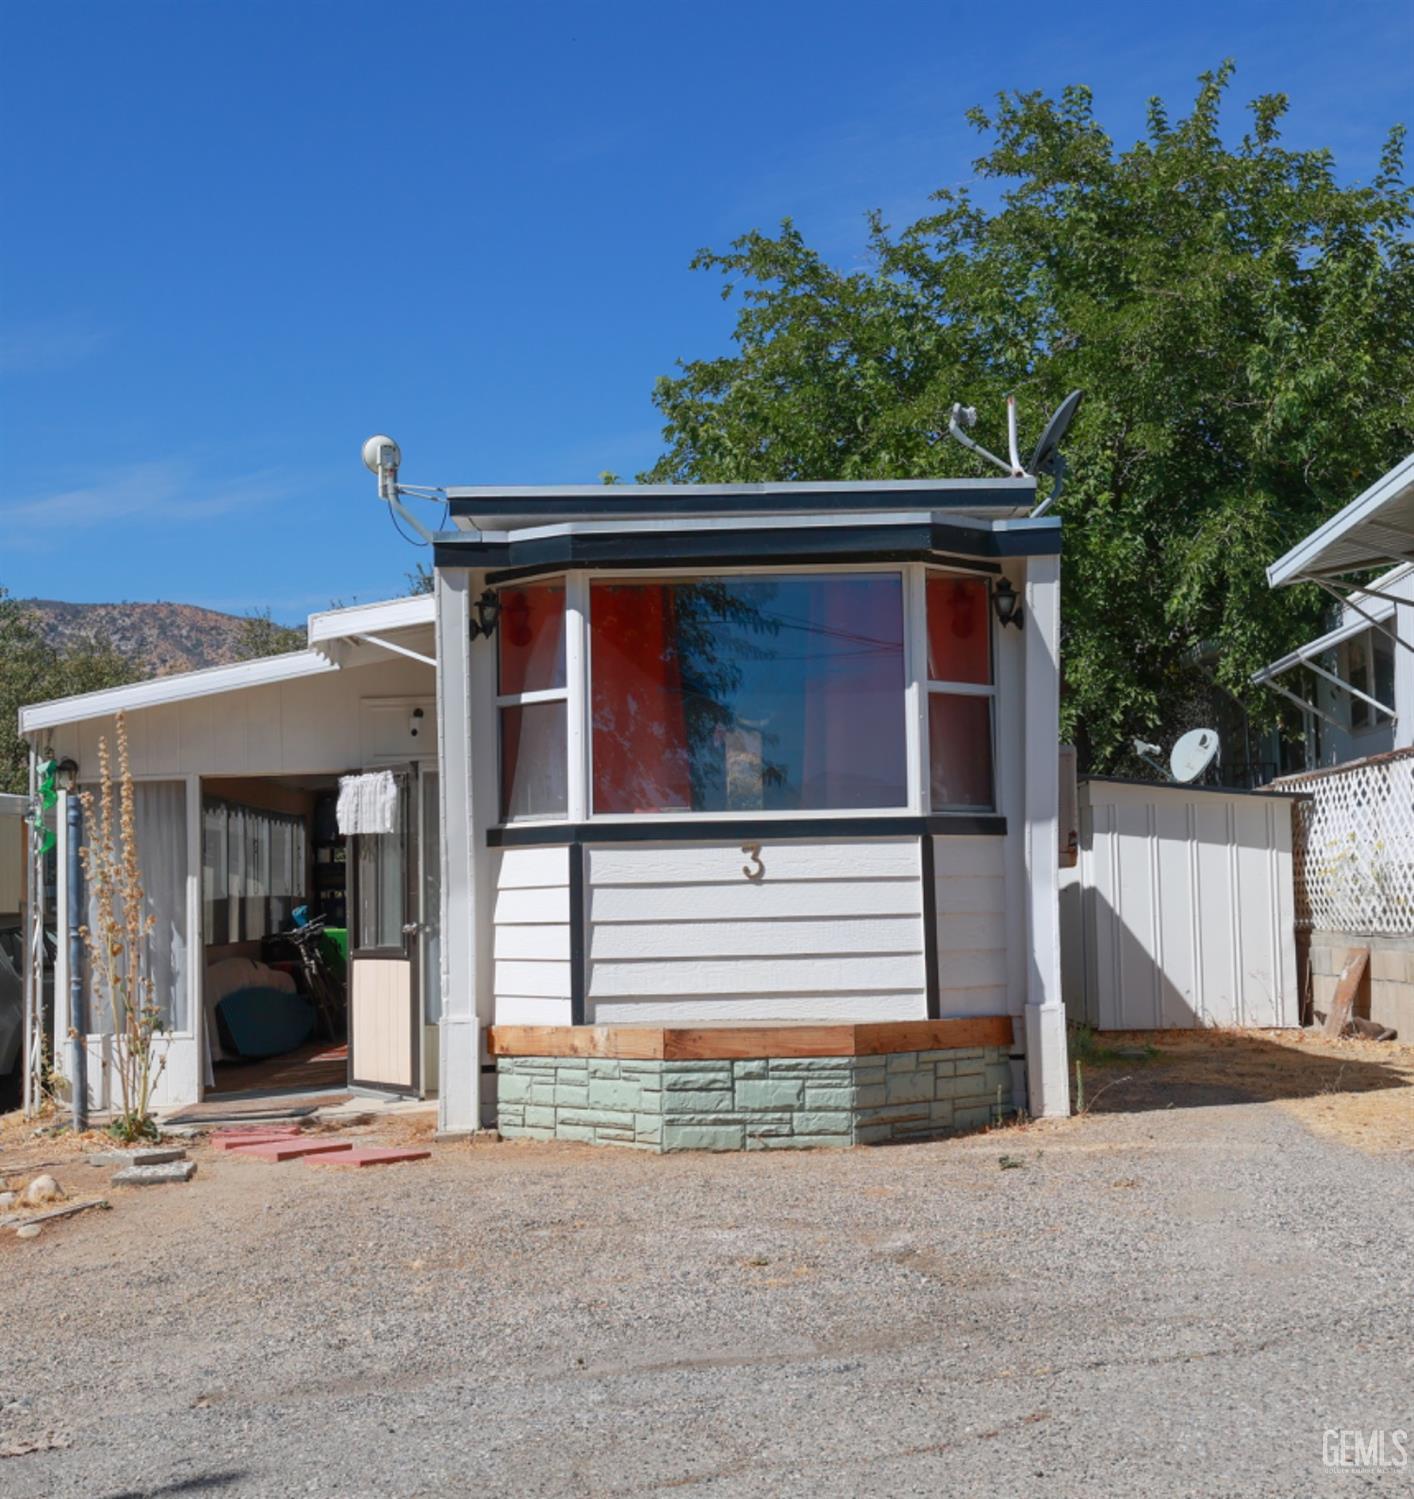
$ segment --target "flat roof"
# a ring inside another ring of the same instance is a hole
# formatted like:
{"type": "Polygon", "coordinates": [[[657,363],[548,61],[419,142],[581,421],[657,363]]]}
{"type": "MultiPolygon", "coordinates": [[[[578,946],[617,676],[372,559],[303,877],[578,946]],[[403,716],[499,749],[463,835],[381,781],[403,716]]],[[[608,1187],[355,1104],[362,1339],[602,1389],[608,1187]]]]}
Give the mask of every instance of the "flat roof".
{"type": "Polygon", "coordinates": [[[495,530],[586,520],[602,521],[663,519],[680,522],[694,519],[760,517],[839,513],[872,514],[902,510],[945,510],[981,516],[1016,517],[1028,513],[1035,504],[1036,480],[1030,476],[989,479],[931,479],[701,484],[502,486],[453,487],[447,490],[449,513],[460,527],[495,530]]]}
{"type": "Polygon", "coordinates": [[[1414,452],[1382,476],[1354,500],[1267,568],[1268,584],[1274,588],[1317,578],[1337,579],[1346,574],[1387,568],[1391,564],[1414,562],[1414,452]]]}

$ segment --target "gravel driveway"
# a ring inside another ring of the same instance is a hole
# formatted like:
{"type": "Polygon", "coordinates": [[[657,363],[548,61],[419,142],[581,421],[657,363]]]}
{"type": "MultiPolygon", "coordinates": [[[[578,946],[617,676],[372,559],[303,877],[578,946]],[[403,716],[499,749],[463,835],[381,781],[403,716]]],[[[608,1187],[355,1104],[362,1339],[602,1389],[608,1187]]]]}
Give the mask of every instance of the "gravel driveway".
{"type": "Polygon", "coordinates": [[[0,1445],[55,1441],[51,1449],[0,1459],[4,1495],[635,1495],[671,1490],[729,1495],[1286,1495],[1409,1492],[1414,1467],[1336,1470],[1322,1465],[1326,1429],[1414,1431],[1414,1197],[1409,1150],[1369,1154],[1316,1134],[1280,1103],[1243,1103],[1120,1112],[948,1142],[796,1155],[650,1157],[571,1145],[440,1146],[432,1163],[353,1172],[222,1159],[203,1149],[192,1185],[114,1193],[114,1208],[0,1244],[0,1445]]]}

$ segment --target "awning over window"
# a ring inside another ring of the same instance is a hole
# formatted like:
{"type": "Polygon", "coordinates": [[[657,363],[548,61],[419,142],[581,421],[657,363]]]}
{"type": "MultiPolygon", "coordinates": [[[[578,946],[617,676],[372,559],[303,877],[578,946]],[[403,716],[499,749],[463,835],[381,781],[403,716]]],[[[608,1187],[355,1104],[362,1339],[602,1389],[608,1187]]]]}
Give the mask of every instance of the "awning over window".
{"type": "Polygon", "coordinates": [[[1277,678],[1303,665],[1339,690],[1359,699],[1392,719],[1396,716],[1394,708],[1379,701],[1320,664],[1320,657],[1345,642],[1373,629],[1377,629],[1394,614],[1395,602],[1388,598],[1369,598],[1362,601],[1364,612],[1258,671],[1251,679],[1253,684],[1267,687],[1338,727],[1344,727],[1314,704],[1278,683],[1277,678]]]}

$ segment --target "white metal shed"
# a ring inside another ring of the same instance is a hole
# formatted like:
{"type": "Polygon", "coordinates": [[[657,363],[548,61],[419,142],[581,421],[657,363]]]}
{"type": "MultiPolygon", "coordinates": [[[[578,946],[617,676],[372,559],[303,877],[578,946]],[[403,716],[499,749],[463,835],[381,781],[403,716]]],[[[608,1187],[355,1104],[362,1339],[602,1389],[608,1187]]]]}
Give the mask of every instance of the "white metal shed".
{"type": "Polygon", "coordinates": [[[1062,884],[1063,971],[1068,1018],[1101,1030],[1189,1028],[1203,1026],[1285,1027],[1299,1024],[1299,1002],[1294,932],[1291,801],[1287,797],[1222,788],[1090,778],[1079,787],[1080,857],[1076,873],[1062,884]]]}

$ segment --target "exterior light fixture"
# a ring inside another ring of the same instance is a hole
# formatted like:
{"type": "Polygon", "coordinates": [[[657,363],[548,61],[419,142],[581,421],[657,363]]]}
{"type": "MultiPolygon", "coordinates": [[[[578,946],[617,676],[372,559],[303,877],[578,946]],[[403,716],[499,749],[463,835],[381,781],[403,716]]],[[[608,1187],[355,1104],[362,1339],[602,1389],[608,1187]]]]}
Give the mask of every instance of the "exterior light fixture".
{"type": "Polygon", "coordinates": [[[998,581],[992,592],[992,605],[999,623],[1003,627],[1009,624],[1014,625],[1019,631],[1023,626],[1023,617],[1020,596],[1004,576],[998,581]]]}
{"type": "Polygon", "coordinates": [[[472,640],[483,636],[488,638],[495,633],[501,610],[500,598],[494,591],[487,589],[474,603],[476,617],[469,625],[470,636],[472,640]]]}
{"type": "Polygon", "coordinates": [[[79,768],[77,762],[71,758],[65,758],[57,763],[54,770],[58,787],[68,793],[72,793],[77,789],[78,774],[79,768]]]}

